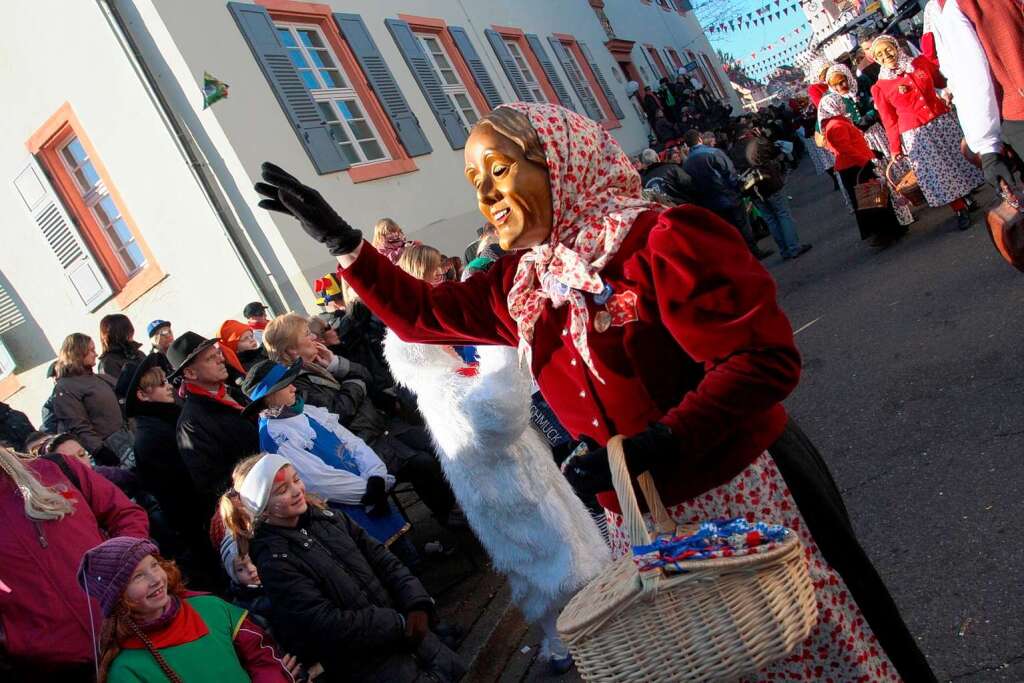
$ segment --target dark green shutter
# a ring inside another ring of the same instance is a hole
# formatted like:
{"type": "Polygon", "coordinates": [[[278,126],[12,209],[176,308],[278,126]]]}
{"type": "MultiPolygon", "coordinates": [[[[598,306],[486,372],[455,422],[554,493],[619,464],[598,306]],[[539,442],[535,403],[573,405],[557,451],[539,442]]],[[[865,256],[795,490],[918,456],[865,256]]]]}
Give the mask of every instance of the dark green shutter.
{"type": "Polygon", "coordinates": [[[535,102],[534,98],[527,87],[526,82],[520,69],[500,34],[492,29],[486,29],[485,34],[495,53],[518,98],[525,102],[535,102]]]}
{"type": "Polygon", "coordinates": [[[534,34],[525,34],[528,43],[556,94],[561,105],[571,110],[576,111],[575,106],[553,63],[547,54],[539,37],[534,34]]]}
{"type": "Polygon", "coordinates": [[[262,6],[229,1],[228,7],[253,53],[280,104],[317,171],[320,175],[345,169],[349,166],[309,92],[289,58],[287,51],[280,42],[269,14],[262,6]]]}
{"type": "Polygon", "coordinates": [[[484,64],[465,30],[458,26],[449,26],[448,31],[473,76],[477,86],[487,100],[489,107],[493,109],[503,103],[502,99],[484,64]]]}
{"type": "Polygon", "coordinates": [[[567,49],[560,40],[550,35],[548,39],[556,58],[560,61],[568,79],[589,117],[598,122],[604,120],[604,116],[598,104],[584,83],[579,80],[574,73],[570,56],[567,49]]]}
{"type": "Polygon", "coordinates": [[[468,134],[451,98],[445,93],[429,59],[407,22],[389,18],[385,22],[427,102],[438,121],[445,135],[453,149],[460,149],[464,147],[468,134]]]}
{"type": "Polygon", "coordinates": [[[595,76],[615,116],[620,120],[626,118],[610,88],[600,68],[595,61],[586,44],[582,42],[578,42],[579,47],[595,76]]]}
{"type": "Polygon", "coordinates": [[[406,152],[412,157],[429,154],[432,149],[417,119],[377,47],[362,18],[358,14],[334,13],[334,19],[346,41],[357,59],[366,78],[388,116],[406,152]]]}

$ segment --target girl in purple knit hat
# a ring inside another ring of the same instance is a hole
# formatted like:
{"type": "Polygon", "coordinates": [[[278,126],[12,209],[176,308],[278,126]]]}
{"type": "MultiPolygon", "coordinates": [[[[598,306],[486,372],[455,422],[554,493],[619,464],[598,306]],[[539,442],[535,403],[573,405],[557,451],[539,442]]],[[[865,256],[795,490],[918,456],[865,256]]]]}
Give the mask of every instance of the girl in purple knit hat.
{"type": "Polygon", "coordinates": [[[262,629],[250,620],[246,611],[211,595],[187,591],[175,563],[161,558],[156,545],[146,539],[115,536],[85,553],[79,573],[79,581],[87,593],[98,601],[104,616],[98,672],[98,682],[153,681],[226,683],[256,681],[263,683],[291,683],[296,680],[300,668],[293,656],[276,657],[273,640],[262,629]]]}

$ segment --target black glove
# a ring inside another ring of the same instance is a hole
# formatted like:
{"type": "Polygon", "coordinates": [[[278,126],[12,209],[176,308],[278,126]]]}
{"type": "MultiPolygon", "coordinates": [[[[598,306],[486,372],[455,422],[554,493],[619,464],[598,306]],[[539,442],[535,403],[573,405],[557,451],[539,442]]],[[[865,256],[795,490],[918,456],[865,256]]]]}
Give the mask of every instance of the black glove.
{"type": "MultiPolygon", "coordinates": [[[[581,499],[588,500],[600,493],[613,489],[607,450],[603,447],[579,456],[572,456],[563,463],[562,470],[568,481],[581,499]]],[[[643,432],[631,437],[626,438],[623,444],[627,469],[633,474],[639,474],[649,469],[653,463],[673,455],[679,449],[670,429],[664,424],[656,423],[643,432]]]]}
{"type": "Polygon", "coordinates": [[[368,514],[372,517],[378,517],[386,515],[390,510],[387,499],[387,494],[385,482],[383,478],[379,476],[372,476],[367,479],[366,490],[360,501],[362,505],[369,507],[368,514]]]}
{"type": "Polygon", "coordinates": [[[299,221],[305,231],[314,239],[327,246],[331,254],[337,256],[347,254],[355,250],[362,241],[362,232],[353,228],[330,207],[317,190],[305,185],[284,170],[269,162],[264,162],[261,167],[263,180],[254,186],[255,191],[264,197],[258,204],[261,208],[291,215],[299,221]]]}
{"type": "Polygon", "coordinates": [[[1001,191],[1000,181],[1004,181],[1011,188],[1016,185],[1013,173],[1000,153],[986,153],[981,155],[982,170],[986,180],[990,184],[998,191],[1001,191]]]}

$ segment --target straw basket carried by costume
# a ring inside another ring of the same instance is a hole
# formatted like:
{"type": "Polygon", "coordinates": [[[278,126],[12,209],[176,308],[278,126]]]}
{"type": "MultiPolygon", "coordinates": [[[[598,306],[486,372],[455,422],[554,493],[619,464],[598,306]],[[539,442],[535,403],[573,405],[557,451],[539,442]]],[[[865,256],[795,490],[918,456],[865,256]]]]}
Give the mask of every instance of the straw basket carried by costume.
{"type": "MultiPolygon", "coordinates": [[[[687,572],[673,574],[658,570],[639,572],[631,554],[615,561],[571,600],[557,621],[557,629],[568,646],[584,681],[607,683],[667,683],[689,681],[733,681],[787,655],[808,636],[817,618],[816,601],[804,551],[796,533],[791,531],[776,547],[751,555],[684,562],[687,572]]],[[[613,481],[632,546],[648,545],[653,539],[644,522],[630,481],[620,436],[612,439],[607,446],[613,481]]],[[[648,472],[638,479],[659,533],[681,533],[670,518],[648,472]]]]}

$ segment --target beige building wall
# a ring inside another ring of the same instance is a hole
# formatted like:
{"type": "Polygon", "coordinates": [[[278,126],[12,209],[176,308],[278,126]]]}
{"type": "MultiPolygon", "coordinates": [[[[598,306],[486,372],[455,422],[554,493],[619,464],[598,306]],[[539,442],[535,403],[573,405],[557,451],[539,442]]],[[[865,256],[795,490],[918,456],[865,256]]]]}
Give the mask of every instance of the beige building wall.
{"type": "Polygon", "coordinates": [[[44,374],[66,335],[79,330],[98,340],[98,319],[107,313],[122,312],[133,320],[139,337],[145,337],[145,325],[154,318],[170,319],[179,333],[190,328],[207,335],[215,331],[224,319],[238,315],[246,302],[259,298],[193,176],[95,2],[19,0],[7,4],[9,24],[19,27],[5,36],[0,63],[0,88],[7,93],[0,136],[0,159],[10,182],[30,158],[25,143],[65,102],[73,109],[165,277],[123,308],[113,298],[93,312],[86,311],[71,290],[53,253],[9,181],[0,195],[0,213],[4,216],[0,246],[0,282],[11,295],[26,321],[0,337],[17,364],[16,380],[6,381],[7,391],[22,385],[7,401],[27,414],[38,426],[40,406],[52,389],[44,374]]]}

